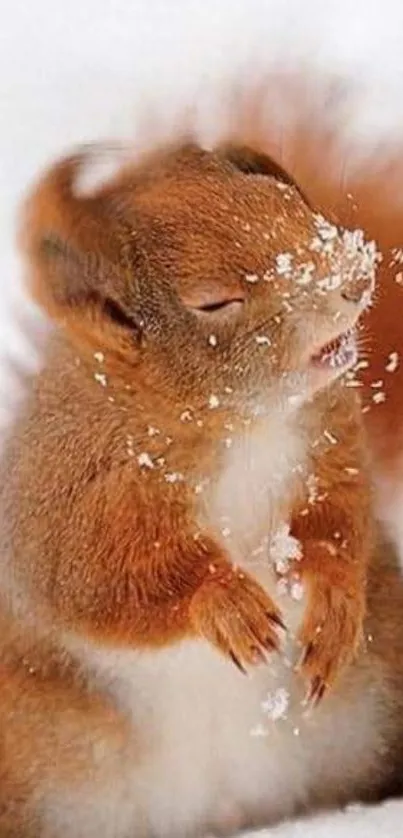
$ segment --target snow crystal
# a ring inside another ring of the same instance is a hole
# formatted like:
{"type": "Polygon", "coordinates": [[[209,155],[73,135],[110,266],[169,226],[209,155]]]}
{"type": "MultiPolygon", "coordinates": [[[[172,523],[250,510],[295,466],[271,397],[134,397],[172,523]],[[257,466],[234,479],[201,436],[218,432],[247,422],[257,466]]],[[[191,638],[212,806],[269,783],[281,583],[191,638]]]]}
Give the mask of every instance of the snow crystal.
{"type": "Polygon", "coordinates": [[[279,190],[283,192],[286,192],[290,190],[290,185],[281,181],[276,181],[276,185],[279,190]]]}
{"type": "Polygon", "coordinates": [[[107,385],[107,376],[103,373],[95,373],[94,375],[94,379],[104,387],[108,386],[107,385]]]}
{"type": "Polygon", "coordinates": [[[218,407],[220,403],[220,401],[218,397],[216,395],[212,394],[209,399],[209,405],[210,409],[214,409],[218,407]]]}
{"type": "MultiPolygon", "coordinates": [[[[336,226],[330,223],[321,215],[315,215],[314,221],[317,233],[310,246],[313,251],[328,255],[330,259],[331,271],[330,275],[319,281],[317,285],[325,291],[335,290],[347,280],[354,280],[358,274],[370,280],[372,286],[374,285],[376,265],[380,262],[382,257],[374,241],[366,241],[364,233],[361,229],[350,230],[344,229],[338,230],[336,226]],[[350,275],[346,275],[345,256],[351,261],[350,275]],[[337,239],[342,246],[335,251],[334,245],[337,239]]],[[[371,302],[372,288],[363,294],[361,304],[366,308],[371,302]]]]}
{"type": "Polygon", "coordinates": [[[388,363],[387,363],[385,368],[387,372],[391,373],[395,372],[399,364],[399,356],[397,352],[391,352],[388,357],[388,363]]]}
{"type": "Polygon", "coordinates": [[[352,377],[348,377],[346,381],[344,382],[344,386],[348,387],[349,388],[358,388],[363,386],[363,382],[355,378],[353,373],[352,377]]]}
{"type": "Polygon", "coordinates": [[[216,335],[212,334],[209,337],[208,341],[209,343],[212,347],[216,347],[217,345],[217,339],[216,335]]]}
{"type": "Polygon", "coordinates": [[[306,485],[308,492],[308,504],[314,504],[317,499],[318,495],[318,479],[314,473],[308,476],[306,481],[306,485]]]}
{"type": "Polygon", "coordinates": [[[137,459],[140,466],[141,467],[145,467],[150,469],[154,469],[154,464],[150,456],[147,452],[143,452],[138,455],[137,459]]]}
{"type": "Polygon", "coordinates": [[[282,575],[288,572],[290,562],[294,560],[301,560],[302,554],[300,542],[290,533],[290,529],[288,524],[283,524],[277,531],[272,538],[269,550],[269,555],[274,565],[277,572],[282,575]]]}
{"type": "Polygon", "coordinates": [[[317,230],[318,234],[323,241],[332,241],[338,237],[338,231],[337,227],[333,224],[326,220],[324,216],[320,214],[314,214],[314,223],[317,230]]]}
{"type": "Polygon", "coordinates": [[[207,485],[208,487],[209,481],[210,483],[209,478],[204,478],[197,484],[196,485],[194,489],[196,495],[197,494],[201,494],[204,490],[207,485]]]}
{"type": "Polygon", "coordinates": [[[379,391],[375,393],[374,393],[372,397],[372,401],[376,404],[384,403],[386,399],[386,395],[384,391],[379,391]]]}
{"type": "MultiPolygon", "coordinates": [[[[337,554],[337,549],[334,544],[327,540],[323,540],[318,542],[318,543],[321,547],[329,552],[331,556],[335,557],[337,554]]],[[[319,630],[317,628],[316,631],[318,631],[319,630]]],[[[321,631],[320,627],[319,631],[321,631]]]]}
{"type": "Polygon", "coordinates": [[[327,221],[321,214],[314,214],[314,224],[318,235],[314,237],[309,248],[313,251],[318,252],[333,253],[333,243],[338,238],[339,232],[336,226],[327,221]]]}
{"type": "Polygon", "coordinates": [[[280,597],[288,596],[296,602],[302,601],[304,594],[304,587],[299,577],[295,576],[294,578],[290,578],[282,577],[277,581],[276,586],[277,595],[280,597]]]}
{"type": "Polygon", "coordinates": [[[360,273],[369,278],[374,278],[374,272],[376,265],[381,259],[381,255],[377,249],[375,241],[366,241],[364,233],[360,228],[352,231],[348,230],[344,230],[342,234],[343,243],[348,256],[352,258],[360,257],[359,269],[360,273]]]}
{"type": "Polygon", "coordinates": [[[403,264],[403,248],[393,248],[391,252],[392,252],[392,256],[391,265],[401,263],[399,264],[403,264]]]}
{"type": "Polygon", "coordinates": [[[104,362],[105,358],[104,354],[101,352],[95,352],[94,355],[95,360],[99,363],[101,364],[104,362]]]}
{"type": "Polygon", "coordinates": [[[286,253],[281,253],[276,256],[276,270],[278,275],[288,278],[290,277],[292,271],[292,267],[293,255],[290,253],[284,252],[286,253]]]}
{"type": "Polygon", "coordinates": [[[291,581],[290,588],[290,592],[291,598],[295,601],[302,601],[304,595],[304,591],[303,584],[299,580],[291,581]]]}
{"type": "Polygon", "coordinates": [[[176,472],[172,472],[170,473],[166,473],[165,475],[165,479],[167,483],[172,484],[183,481],[184,477],[182,473],[176,472]]]}
{"type": "Polygon", "coordinates": [[[245,274],[245,281],[246,281],[251,284],[254,284],[258,282],[260,280],[259,279],[258,275],[254,274],[245,274]]]}
{"type": "Polygon", "coordinates": [[[264,335],[256,335],[255,340],[258,345],[262,345],[271,346],[271,339],[264,335]]]}
{"type": "Polygon", "coordinates": [[[313,262],[309,262],[305,264],[297,267],[295,274],[295,279],[296,283],[302,286],[310,284],[312,281],[315,270],[315,266],[313,262]]]}
{"type": "Polygon", "coordinates": [[[280,687],[268,694],[266,699],[261,703],[261,707],[264,713],[267,714],[272,721],[276,721],[286,718],[290,699],[290,695],[287,689],[280,687]]]}

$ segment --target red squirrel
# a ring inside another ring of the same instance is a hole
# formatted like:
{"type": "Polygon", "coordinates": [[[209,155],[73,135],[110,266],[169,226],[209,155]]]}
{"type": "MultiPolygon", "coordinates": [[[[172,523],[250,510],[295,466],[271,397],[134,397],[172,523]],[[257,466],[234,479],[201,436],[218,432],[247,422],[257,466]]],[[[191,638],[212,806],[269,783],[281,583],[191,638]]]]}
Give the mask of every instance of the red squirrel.
{"type": "Polygon", "coordinates": [[[5,447],[2,464],[1,674],[0,835],[24,837],[186,838],[264,825],[293,814],[354,799],[372,800],[395,789],[402,766],[403,636],[399,625],[403,596],[393,552],[380,538],[374,521],[368,451],[359,398],[347,375],[357,361],[356,325],[371,299],[378,256],[374,244],[315,213],[301,188],[265,153],[228,143],[208,152],[191,143],[163,149],[136,162],[126,162],[112,179],[88,193],[79,190],[79,176],[96,151],[80,151],[50,167],[31,194],[25,211],[22,238],[30,292],[55,322],[39,375],[35,376],[5,447]]]}

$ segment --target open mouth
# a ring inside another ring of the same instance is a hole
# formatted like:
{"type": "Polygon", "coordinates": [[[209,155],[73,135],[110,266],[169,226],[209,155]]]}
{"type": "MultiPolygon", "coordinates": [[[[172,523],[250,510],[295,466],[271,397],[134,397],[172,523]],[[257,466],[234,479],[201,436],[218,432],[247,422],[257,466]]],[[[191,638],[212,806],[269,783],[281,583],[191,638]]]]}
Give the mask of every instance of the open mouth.
{"type": "Polygon", "coordinates": [[[351,330],[341,334],[325,344],[311,356],[311,363],[316,367],[321,369],[326,368],[330,370],[339,371],[349,368],[356,363],[358,353],[357,348],[355,334],[353,330],[351,330]]]}

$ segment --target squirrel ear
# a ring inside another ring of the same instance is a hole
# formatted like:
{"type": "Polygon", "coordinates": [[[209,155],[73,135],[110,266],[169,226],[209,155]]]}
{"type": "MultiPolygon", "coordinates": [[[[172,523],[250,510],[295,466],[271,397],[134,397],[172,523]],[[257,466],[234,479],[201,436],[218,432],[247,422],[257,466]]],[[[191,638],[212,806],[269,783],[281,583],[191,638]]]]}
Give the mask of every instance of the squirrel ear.
{"type": "Polygon", "coordinates": [[[224,149],[225,157],[239,170],[248,175],[263,175],[273,177],[280,182],[293,187],[300,193],[302,198],[309,206],[309,202],[299,186],[291,176],[276,162],[270,157],[262,152],[256,151],[247,146],[229,146],[224,149]]]}
{"type": "Polygon", "coordinates": [[[115,339],[124,329],[126,341],[129,333],[131,342],[141,327],[141,318],[135,306],[134,252],[132,231],[111,197],[111,190],[99,189],[89,195],[78,193],[77,181],[85,164],[93,159],[95,150],[91,147],[59,162],[46,173],[27,200],[21,230],[21,244],[28,261],[27,284],[34,299],[54,318],[62,321],[65,328],[80,326],[80,332],[94,328],[98,335],[101,324],[115,332],[115,339]]]}

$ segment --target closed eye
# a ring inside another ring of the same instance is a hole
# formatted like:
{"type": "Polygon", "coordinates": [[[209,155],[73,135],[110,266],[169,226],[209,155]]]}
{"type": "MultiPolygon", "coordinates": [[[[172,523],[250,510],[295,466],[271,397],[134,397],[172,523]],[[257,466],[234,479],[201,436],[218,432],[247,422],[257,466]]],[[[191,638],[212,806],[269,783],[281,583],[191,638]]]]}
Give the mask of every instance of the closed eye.
{"type": "Polygon", "coordinates": [[[196,313],[203,314],[213,314],[225,311],[227,314],[239,312],[245,301],[241,298],[236,298],[234,299],[229,299],[213,301],[204,303],[198,306],[192,306],[192,308],[196,313]]]}

